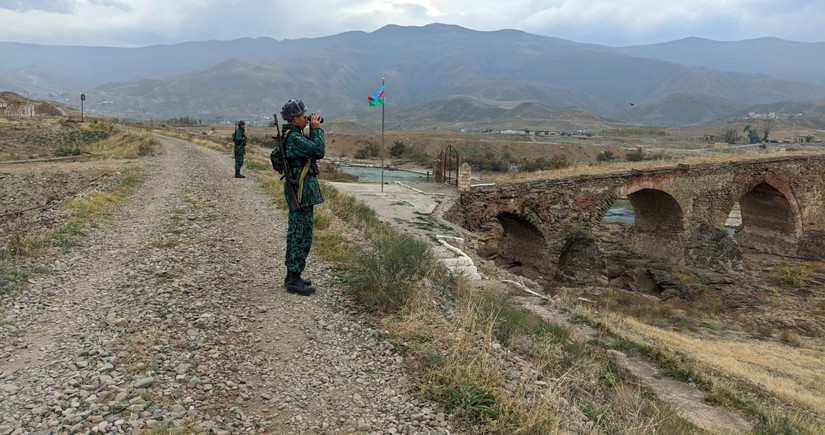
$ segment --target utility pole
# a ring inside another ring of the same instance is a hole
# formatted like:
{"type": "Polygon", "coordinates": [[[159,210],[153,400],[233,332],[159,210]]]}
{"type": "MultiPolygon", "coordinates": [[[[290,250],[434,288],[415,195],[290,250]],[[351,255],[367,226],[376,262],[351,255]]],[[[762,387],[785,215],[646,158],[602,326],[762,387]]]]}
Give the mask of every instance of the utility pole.
{"type": "Polygon", "coordinates": [[[86,98],[85,92],[80,94],[81,106],[81,122],[84,122],[84,102],[86,98]]]}
{"type": "MultiPolygon", "coordinates": [[[[384,193],[384,157],[385,125],[385,109],[386,103],[381,105],[382,115],[381,145],[381,195],[385,194],[384,193]]],[[[385,86],[385,78],[382,78],[382,90],[385,86]]]]}

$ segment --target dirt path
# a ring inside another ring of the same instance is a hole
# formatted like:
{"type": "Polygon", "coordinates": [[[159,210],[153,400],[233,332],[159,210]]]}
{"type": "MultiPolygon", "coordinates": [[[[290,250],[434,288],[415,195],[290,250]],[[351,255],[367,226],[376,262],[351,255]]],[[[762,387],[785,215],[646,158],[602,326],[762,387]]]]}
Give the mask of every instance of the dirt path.
{"type": "Polygon", "coordinates": [[[147,179],[135,195],[102,221],[79,247],[45,265],[51,272],[33,277],[27,293],[3,297],[0,325],[0,433],[129,433],[138,429],[182,430],[186,433],[453,433],[448,417],[412,397],[401,369],[403,358],[364,320],[347,307],[330,272],[311,255],[308,270],[319,291],[310,298],[287,294],[282,290],[285,213],[275,207],[253,178],[232,179],[232,157],[170,138],[161,138],[165,152],[147,167],[147,179]]]}

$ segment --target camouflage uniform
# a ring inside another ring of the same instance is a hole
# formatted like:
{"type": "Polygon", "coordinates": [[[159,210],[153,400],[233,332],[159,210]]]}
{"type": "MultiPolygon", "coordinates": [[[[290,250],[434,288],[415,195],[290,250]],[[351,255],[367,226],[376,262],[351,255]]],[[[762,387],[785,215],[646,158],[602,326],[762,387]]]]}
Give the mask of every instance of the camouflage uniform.
{"type": "Polygon", "coordinates": [[[235,169],[236,176],[240,175],[240,171],[242,167],[244,161],[245,153],[245,149],[247,138],[245,134],[245,130],[241,128],[236,128],[235,132],[233,136],[234,147],[235,169]]]}
{"type": "MultiPolygon", "coordinates": [[[[289,212],[285,265],[289,272],[301,273],[304,269],[307,257],[311,248],[313,232],[313,215],[314,205],[321,204],[323,200],[314,163],[313,168],[307,171],[302,184],[302,190],[300,184],[294,187],[296,196],[300,193],[300,208],[289,212]]],[[[286,145],[286,156],[293,180],[299,181],[305,164],[313,163],[325,156],[325,142],[324,131],[320,128],[310,129],[309,138],[305,137],[297,126],[292,124],[284,124],[283,128],[284,132],[290,131],[294,134],[289,134],[286,145]]],[[[288,204],[290,195],[284,182],[284,194],[288,204]]]]}

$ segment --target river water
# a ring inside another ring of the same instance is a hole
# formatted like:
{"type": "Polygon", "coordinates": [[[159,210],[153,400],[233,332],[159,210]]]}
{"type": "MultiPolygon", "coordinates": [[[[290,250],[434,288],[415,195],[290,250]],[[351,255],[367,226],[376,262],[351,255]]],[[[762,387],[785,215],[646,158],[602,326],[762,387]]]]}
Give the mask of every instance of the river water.
{"type": "MultiPolygon", "coordinates": [[[[396,181],[404,183],[422,183],[432,181],[431,175],[426,173],[420,173],[402,170],[392,170],[384,169],[383,174],[383,179],[384,183],[392,183],[396,181]]],[[[359,183],[380,183],[382,179],[381,169],[374,167],[350,166],[340,166],[338,169],[357,177],[359,183]]]]}
{"type": "MultiPolygon", "coordinates": [[[[604,220],[608,222],[616,222],[630,224],[635,223],[635,213],[630,201],[625,198],[618,199],[604,216],[604,220]]],[[[741,225],[741,214],[739,204],[736,202],[726,222],[725,229],[728,235],[732,237],[735,233],[738,226],[741,225]]]]}

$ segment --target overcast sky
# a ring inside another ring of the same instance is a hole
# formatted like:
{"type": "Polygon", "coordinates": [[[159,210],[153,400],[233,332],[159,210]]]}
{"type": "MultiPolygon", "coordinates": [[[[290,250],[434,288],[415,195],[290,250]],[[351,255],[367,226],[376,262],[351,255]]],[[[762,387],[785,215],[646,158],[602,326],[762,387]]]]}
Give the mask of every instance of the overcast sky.
{"type": "Polygon", "coordinates": [[[802,42],[825,42],[825,0],[465,0],[87,0],[0,0],[0,41],[68,45],[88,45],[130,47],[216,39],[221,40],[265,36],[281,40],[325,36],[353,30],[373,31],[387,24],[420,26],[431,23],[453,24],[476,30],[519,29],[530,33],[567,39],[574,41],[615,46],[657,43],[693,36],[723,41],[729,41],[771,36],[802,42]]]}

